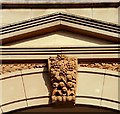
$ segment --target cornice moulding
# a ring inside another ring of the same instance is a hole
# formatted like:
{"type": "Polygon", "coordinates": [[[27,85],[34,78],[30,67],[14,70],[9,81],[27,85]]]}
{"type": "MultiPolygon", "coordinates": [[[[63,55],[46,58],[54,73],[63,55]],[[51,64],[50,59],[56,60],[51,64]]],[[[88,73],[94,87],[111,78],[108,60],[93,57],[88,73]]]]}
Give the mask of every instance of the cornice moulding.
{"type": "Polygon", "coordinates": [[[2,57],[0,58],[2,61],[3,62],[7,61],[10,62],[12,61],[13,62],[14,60],[19,61],[25,60],[26,61],[32,61],[32,60],[41,62],[45,62],[48,58],[50,56],[54,56],[58,54],[65,54],[69,56],[72,54],[74,56],[78,58],[78,61],[97,61],[103,61],[107,62],[107,61],[111,62],[115,61],[119,62],[120,58],[119,57],[119,46],[108,46],[104,47],[104,45],[102,46],[85,47],[57,47],[49,48],[45,47],[41,48],[15,48],[9,47],[5,48],[1,48],[2,57]]]}
{"type": "Polygon", "coordinates": [[[97,8],[101,8],[105,7],[103,8],[112,7],[119,7],[120,3],[119,0],[96,0],[98,1],[90,0],[38,0],[40,1],[36,0],[22,0],[18,1],[14,0],[2,0],[2,8],[8,9],[9,8],[13,9],[28,8],[28,9],[31,8],[39,9],[48,8],[94,8],[92,7],[97,8]]]}
{"type": "Polygon", "coordinates": [[[70,14],[62,13],[63,12],[59,12],[57,13],[51,14],[36,18],[18,23],[5,26],[4,26],[1,28],[0,28],[2,31],[2,44],[4,45],[10,42],[16,41],[22,39],[24,39],[30,37],[34,37],[39,35],[44,34],[51,32],[54,32],[60,30],[64,30],[77,33],[79,34],[83,34],[91,36],[96,36],[94,37],[99,38],[117,43],[120,43],[119,35],[120,33],[119,28],[120,30],[120,26],[116,25],[117,24],[108,23],[92,19],[78,16],[70,14]]]}

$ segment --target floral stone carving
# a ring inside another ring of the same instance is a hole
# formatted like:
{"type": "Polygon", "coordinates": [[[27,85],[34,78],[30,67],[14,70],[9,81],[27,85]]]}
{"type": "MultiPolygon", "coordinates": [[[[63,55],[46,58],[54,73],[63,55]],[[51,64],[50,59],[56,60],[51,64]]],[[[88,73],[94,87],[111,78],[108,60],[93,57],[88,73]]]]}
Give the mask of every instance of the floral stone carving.
{"type": "Polygon", "coordinates": [[[76,86],[77,70],[77,66],[78,66],[77,62],[77,58],[72,57],[68,57],[64,55],[57,55],[57,57],[50,57],[48,60],[49,73],[50,73],[52,88],[52,103],[70,103],[75,104],[75,100],[76,86]]]}

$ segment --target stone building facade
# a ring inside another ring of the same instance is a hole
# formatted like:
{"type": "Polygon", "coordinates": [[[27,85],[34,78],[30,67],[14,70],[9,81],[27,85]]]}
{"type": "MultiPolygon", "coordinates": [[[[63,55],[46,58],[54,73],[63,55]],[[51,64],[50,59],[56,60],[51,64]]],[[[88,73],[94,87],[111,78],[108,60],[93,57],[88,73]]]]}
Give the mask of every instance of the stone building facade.
{"type": "Polygon", "coordinates": [[[55,57],[58,55],[64,55],[68,57],[73,57],[77,58],[77,70],[76,87],[75,94],[76,99],[74,103],[74,112],[86,112],[93,111],[99,112],[104,111],[116,112],[120,111],[120,101],[118,87],[119,87],[120,71],[119,59],[120,29],[119,16],[120,4],[119,0],[113,0],[115,1],[107,0],[95,1],[91,0],[87,1],[83,0],[79,1],[68,0],[64,1],[58,0],[42,0],[38,1],[34,0],[22,0],[17,2],[14,0],[2,0],[2,9],[0,9],[1,15],[1,44],[0,48],[1,52],[0,61],[1,59],[0,72],[0,113],[19,112],[27,112],[32,111],[45,112],[47,108],[49,112],[65,111],[70,111],[72,112],[71,108],[62,108],[59,103],[59,108],[53,110],[51,99],[52,87],[50,79],[49,68],[48,61],[49,57],[55,57]]]}

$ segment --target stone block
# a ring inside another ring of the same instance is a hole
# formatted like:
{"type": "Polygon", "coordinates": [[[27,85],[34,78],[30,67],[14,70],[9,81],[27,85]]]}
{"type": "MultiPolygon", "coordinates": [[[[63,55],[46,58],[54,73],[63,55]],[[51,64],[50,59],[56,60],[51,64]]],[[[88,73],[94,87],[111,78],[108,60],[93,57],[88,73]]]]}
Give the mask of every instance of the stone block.
{"type": "Polygon", "coordinates": [[[76,100],[76,104],[82,104],[89,105],[100,106],[100,99],[96,99],[88,98],[78,98],[77,96],[76,100]]]}
{"type": "Polygon", "coordinates": [[[104,100],[101,101],[101,106],[104,107],[111,108],[116,110],[120,110],[120,104],[118,103],[113,102],[104,100]]]}
{"type": "Polygon", "coordinates": [[[77,82],[77,86],[76,95],[79,96],[86,96],[97,97],[101,98],[102,91],[103,87],[104,75],[102,74],[86,73],[78,73],[77,82]]]}
{"type": "Polygon", "coordinates": [[[25,95],[24,91],[23,82],[21,76],[20,77],[16,77],[2,80],[2,104],[4,104],[15,101],[23,99],[25,99],[25,95]]]}
{"type": "Polygon", "coordinates": [[[105,98],[110,100],[119,101],[120,103],[119,99],[120,101],[118,93],[119,88],[118,87],[120,82],[120,78],[112,76],[106,75],[105,76],[104,84],[102,98],[105,98]]]}
{"type": "Polygon", "coordinates": [[[48,105],[49,104],[49,100],[51,99],[48,98],[39,98],[35,99],[29,100],[26,102],[28,102],[28,106],[33,106],[44,105],[48,105]]]}
{"type": "Polygon", "coordinates": [[[13,111],[19,109],[28,107],[27,106],[27,105],[26,101],[22,101],[20,102],[12,103],[8,105],[2,106],[3,113],[13,111]]]}
{"type": "Polygon", "coordinates": [[[50,92],[49,93],[50,89],[49,78],[47,74],[48,73],[39,73],[35,74],[22,75],[23,77],[23,78],[25,89],[27,99],[32,98],[41,97],[45,96],[49,96],[50,92]]]}

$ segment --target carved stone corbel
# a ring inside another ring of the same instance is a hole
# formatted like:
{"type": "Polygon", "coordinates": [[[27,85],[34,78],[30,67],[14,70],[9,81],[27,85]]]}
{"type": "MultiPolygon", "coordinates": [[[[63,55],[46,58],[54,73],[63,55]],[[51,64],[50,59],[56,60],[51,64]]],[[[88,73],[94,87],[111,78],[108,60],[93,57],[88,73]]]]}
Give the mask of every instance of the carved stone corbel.
{"type": "Polygon", "coordinates": [[[52,103],[73,103],[71,104],[75,105],[75,101],[76,87],[77,70],[77,64],[78,66],[77,59],[78,58],[72,57],[68,57],[64,55],[60,54],[61,55],[57,55],[57,57],[49,57],[48,62],[48,67],[51,79],[52,91],[52,103]]]}

